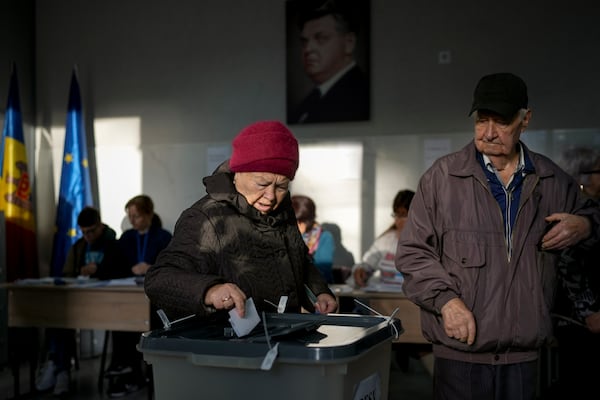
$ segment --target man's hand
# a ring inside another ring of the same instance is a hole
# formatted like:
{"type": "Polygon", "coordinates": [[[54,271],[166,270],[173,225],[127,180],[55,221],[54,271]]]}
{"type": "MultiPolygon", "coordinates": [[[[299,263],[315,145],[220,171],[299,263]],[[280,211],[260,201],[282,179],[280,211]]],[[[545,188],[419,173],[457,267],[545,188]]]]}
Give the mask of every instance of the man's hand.
{"type": "Polygon", "coordinates": [[[444,328],[447,335],[469,345],[473,344],[476,334],[476,324],[472,313],[466,306],[463,301],[458,298],[454,298],[446,303],[441,309],[444,324],[444,328]]]}
{"type": "Polygon", "coordinates": [[[80,271],[80,275],[85,276],[90,276],[96,273],[97,271],[97,264],[94,262],[92,262],[81,267],[80,271]]]}
{"type": "Polygon", "coordinates": [[[545,218],[547,223],[557,222],[555,226],[550,229],[542,238],[541,246],[543,250],[560,250],[574,245],[586,238],[591,234],[591,224],[588,218],[566,213],[555,213],[545,218]]]}

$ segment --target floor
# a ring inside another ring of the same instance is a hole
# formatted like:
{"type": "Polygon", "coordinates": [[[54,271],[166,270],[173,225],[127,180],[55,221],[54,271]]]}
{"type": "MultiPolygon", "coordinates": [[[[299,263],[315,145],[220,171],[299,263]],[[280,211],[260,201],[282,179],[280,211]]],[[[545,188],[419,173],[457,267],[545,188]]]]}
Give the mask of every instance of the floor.
{"type": "MultiPolygon", "coordinates": [[[[420,361],[410,358],[408,365],[404,364],[402,369],[393,361],[390,370],[389,399],[432,400],[431,377],[420,361]]],[[[100,366],[100,356],[80,360],[80,369],[72,373],[72,392],[63,399],[108,399],[105,384],[103,393],[98,392],[98,377],[100,366]]],[[[50,393],[39,393],[31,392],[29,388],[29,373],[28,366],[24,364],[21,368],[20,389],[22,399],[57,399],[50,393]]],[[[5,367],[0,369],[0,399],[15,399],[15,394],[13,383],[13,376],[9,368],[5,367]]],[[[123,398],[129,400],[148,400],[148,388],[146,387],[137,392],[130,394],[123,398]]]]}

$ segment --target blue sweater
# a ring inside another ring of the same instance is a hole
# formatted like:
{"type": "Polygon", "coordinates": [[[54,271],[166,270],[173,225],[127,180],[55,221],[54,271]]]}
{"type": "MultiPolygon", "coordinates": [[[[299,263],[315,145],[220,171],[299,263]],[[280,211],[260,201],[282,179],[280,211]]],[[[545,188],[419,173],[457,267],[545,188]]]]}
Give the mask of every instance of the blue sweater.
{"type": "Polygon", "coordinates": [[[134,229],[130,229],[124,232],[119,239],[119,242],[127,259],[129,266],[132,267],[138,263],[143,261],[151,265],[155,262],[158,255],[169,243],[172,236],[170,232],[160,227],[152,226],[146,234],[141,235],[134,229]]]}

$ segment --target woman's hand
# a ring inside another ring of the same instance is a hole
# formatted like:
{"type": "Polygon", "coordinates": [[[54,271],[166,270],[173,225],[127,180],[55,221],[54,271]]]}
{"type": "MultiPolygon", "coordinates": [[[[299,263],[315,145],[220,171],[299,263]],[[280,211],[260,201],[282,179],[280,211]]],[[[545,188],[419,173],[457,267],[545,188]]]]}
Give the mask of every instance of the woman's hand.
{"type": "Polygon", "coordinates": [[[205,305],[210,306],[218,310],[229,310],[235,308],[237,311],[239,316],[243,318],[245,314],[245,307],[246,295],[238,286],[232,283],[226,283],[222,284],[218,284],[210,287],[206,293],[204,301],[205,305]]]}
{"type": "Polygon", "coordinates": [[[600,333],[600,311],[594,313],[585,318],[586,325],[591,332],[596,333],[600,333]]]}
{"type": "Polygon", "coordinates": [[[140,262],[132,267],[131,269],[134,275],[145,275],[150,266],[148,263],[144,262],[140,262]]]}
{"type": "Polygon", "coordinates": [[[317,302],[315,303],[315,307],[316,311],[320,314],[326,314],[335,312],[337,310],[338,306],[337,302],[334,297],[327,293],[323,293],[317,296],[317,302]]]}
{"type": "Polygon", "coordinates": [[[356,283],[359,287],[365,287],[369,278],[369,274],[370,275],[366,269],[362,267],[358,267],[354,270],[353,275],[354,279],[356,283]]]}

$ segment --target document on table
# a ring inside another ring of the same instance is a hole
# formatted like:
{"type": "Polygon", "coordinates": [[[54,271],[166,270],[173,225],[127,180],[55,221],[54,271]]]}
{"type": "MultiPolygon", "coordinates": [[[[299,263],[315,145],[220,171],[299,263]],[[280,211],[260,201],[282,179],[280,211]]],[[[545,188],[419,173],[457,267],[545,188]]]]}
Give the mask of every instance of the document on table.
{"type": "Polygon", "coordinates": [[[117,279],[112,279],[107,281],[107,286],[137,286],[136,276],[134,276],[130,277],[117,279]]]}
{"type": "Polygon", "coordinates": [[[402,292],[402,285],[389,283],[378,282],[376,283],[370,283],[365,287],[361,289],[365,291],[366,292],[398,292],[398,293],[402,292]]]}
{"type": "Polygon", "coordinates": [[[24,279],[18,280],[14,283],[21,285],[55,285],[59,286],[64,285],[82,287],[118,286],[137,286],[137,280],[140,278],[134,276],[125,278],[106,280],[99,280],[95,278],[90,278],[86,276],[80,276],[75,278],[71,277],[46,277],[35,279],[24,279]]]}
{"type": "Polygon", "coordinates": [[[25,279],[21,279],[16,281],[15,283],[21,285],[74,285],[94,283],[100,282],[97,279],[81,276],[78,277],[48,277],[25,279]]]}

